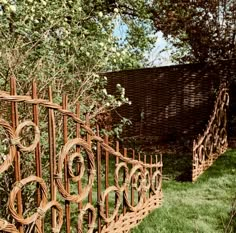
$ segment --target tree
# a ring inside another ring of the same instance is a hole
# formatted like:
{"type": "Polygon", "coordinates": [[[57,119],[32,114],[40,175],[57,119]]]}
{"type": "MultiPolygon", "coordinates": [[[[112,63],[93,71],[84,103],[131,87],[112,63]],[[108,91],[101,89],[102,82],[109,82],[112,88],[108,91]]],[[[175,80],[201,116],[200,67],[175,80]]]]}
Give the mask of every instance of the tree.
{"type": "Polygon", "coordinates": [[[128,30],[121,40],[113,34],[117,27],[117,21],[122,22],[122,13],[115,6],[110,9],[108,4],[106,9],[102,8],[104,1],[66,0],[61,1],[51,0],[42,0],[38,1],[28,0],[17,1],[11,0],[0,0],[0,65],[1,69],[0,74],[0,84],[1,88],[6,88],[7,79],[12,75],[16,76],[19,84],[23,92],[27,92],[29,86],[32,79],[37,79],[40,88],[40,92],[45,94],[45,87],[52,84],[58,99],[61,95],[61,90],[71,93],[71,103],[78,101],[84,102],[82,112],[90,113],[91,117],[110,109],[117,107],[124,103],[128,103],[128,99],[125,97],[123,89],[119,88],[116,96],[108,95],[105,89],[106,79],[97,75],[98,72],[119,69],[135,68],[143,66],[145,63],[144,51],[150,49],[153,43],[153,37],[148,35],[153,31],[147,24],[143,27],[138,23],[136,18],[129,19],[128,24],[123,24],[128,30]]]}
{"type": "Polygon", "coordinates": [[[236,58],[236,2],[233,0],[211,0],[207,1],[203,0],[187,0],[183,1],[169,0],[154,0],[150,9],[152,13],[152,18],[157,30],[163,32],[165,37],[176,47],[173,58],[179,62],[202,62],[220,59],[236,58]]]}
{"type": "MultiPolygon", "coordinates": [[[[141,27],[154,29],[163,32],[164,36],[174,47],[172,56],[173,60],[181,63],[190,62],[199,62],[210,61],[220,59],[225,59],[234,58],[236,55],[236,2],[233,0],[211,0],[207,1],[203,0],[159,0],[147,1],[141,0],[137,1],[129,0],[96,0],[96,7],[106,13],[112,12],[114,9],[118,9],[121,14],[122,20],[131,28],[130,32],[134,29],[141,27]],[[135,28],[131,25],[135,22],[135,28]]],[[[134,34],[134,40],[138,38],[132,31],[131,38],[134,34]]],[[[146,28],[143,33],[147,32],[146,28]]]]}

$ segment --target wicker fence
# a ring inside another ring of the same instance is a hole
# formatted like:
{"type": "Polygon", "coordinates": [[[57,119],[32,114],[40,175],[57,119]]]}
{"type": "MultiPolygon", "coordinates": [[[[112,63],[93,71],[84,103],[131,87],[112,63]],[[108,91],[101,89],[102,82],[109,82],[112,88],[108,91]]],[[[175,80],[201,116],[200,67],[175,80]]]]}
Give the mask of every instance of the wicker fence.
{"type": "Polygon", "coordinates": [[[227,111],[229,104],[229,98],[228,89],[225,87],[221,87],[214,105],[214,109],[209,121],[205,130],[201,135],[199,134],[197,138],[193,142],[193,153],[192,176],[192,180],[195,181],[198,177],[200,175],[208,168],[209,168],[218,157],[225,152],[228,146],[227,135],[227,111]]]}
{"type": "MultiPolygon", "coordinates": [[[[117,83],[121,84],[125,89],[127,97],[132,101],[132,106],[124,105],[112,113],[113,122],[119,121],[121,116],[128,118],[132,121],[132,125],[128,126],[123,136],[126,137],[134,137],[155,138],[168,141],[183,138],[183,140],[188,139],[194,139],[198,134],[202,132],[205,127],[214,108],[214,102],[216,98],[216,94],[219,89],[220,83],[227,81],[230,85],[230,99],[236,99],[235,91],[231,91],[232,82],[236,80],[236,59],[221,61],[215,64],[195,64],[179,65],[166,67],[148,68],[132,70],[128,70],[106,73],[108,80],[107,88],[110,93],[115,93],[117,83]]],[[[230,102],[230,114],[236,116],[235,102],[230,102]]]]}
{"type": "MultiPolygon", "coordinates": [[[[161,147],[160,145],[172,144],[187,149],[191,159],[193,153],[192,180],[195,180],[212,162],[217,157],[224,151],[227,146],[227,138],[222,134],[227,134],[226,121],[227,116],[226,109],[228,104],[223,101],[217,100],[223,98],[221,92],[225,93],[227,89],[221,89],[223,83],[227,83],[230,88],[236,79],[236,60],[221,61],[215,64],[193,64],[165,67],[130,70],[106,73],[108,80],[108,91],[114,93],[118,82],[125,88],[127,97],[131,100],[132,106],[124,105],[112,113],[112,123],[119,121],[121,116],[130,119],[133,123],[124,130],[123,137],[128,140],[135,140],[135,142],[150,145],[150,142],[161,147]],[[225,116],[225,123],[220,123],[222,119],[221,116],[225,116]],[[215,125],[218,120],[220,125],[216,128],[215,125]]],[[[236,109],[231,102],[231,120],[236,114],[236,109]]],[[[230,94],[233,95],[230,99],[234,99],[235,93],[231,89],[230,94]]]]}
{"type": "Polygon", "coordinates": [[[63,106],[53,103],[51,88],[49,88],[49,100],[37,98],[36,84],[33,82],[32,96],[16,95],[16,80],[11,77],[10,93],[0,91],[1,112],[0,117],[1,134],[0,155],[0,182],[2,190],[0,194],[0,232],[123,232],[127,232],[136,225],[152,210],[160,206],[162,195],[161,189],[162,167],[162,161],[161,156],[148,156],[136,154],[134,150],[124,149],[122,153],[118,142],[116,142],[116,149],[113,149],[107,137],[101,138],[99,134],[99,129],[93,130],[89,123],[88,116],[85,122],[81,120],[79,105],[77,105],[75,114],[67,108],[67,96],[63,96],[63,106]]]}

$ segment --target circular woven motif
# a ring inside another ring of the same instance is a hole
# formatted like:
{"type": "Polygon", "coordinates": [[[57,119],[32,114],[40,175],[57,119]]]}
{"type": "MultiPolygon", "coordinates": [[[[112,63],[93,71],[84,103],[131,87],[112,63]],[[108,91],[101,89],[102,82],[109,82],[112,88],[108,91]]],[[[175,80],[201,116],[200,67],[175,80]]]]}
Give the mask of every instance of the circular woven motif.
{"type": "Polygon", "coordinates": [[[28,152],[32,152],[36,147],[39,142],[40,138],[40,131],[37,125],[31,121],[27,120],[18,125],[17,129],[16,130],[16,135],[17,139],[15,143],[18,147],[19,147],[20,151],[28,152]],[[24,146],[20,141],[20,135],[24,127],[33,127],[34,129],[34,139],[31,145],[29,146],[24,146]]]}
{"type": "Polygon", "coordinates": [[[12,142],[15,138],[15,134],[12,128],[6,120],[0,119],[0,124],[6,132],[10,140],[10,145],[9,152],[7,156],[2,164],[0,164],[0,174],[8,169],[9,167],[12,163],[14,159],[16,152],[16,148],[14,144],[12,142]]]}

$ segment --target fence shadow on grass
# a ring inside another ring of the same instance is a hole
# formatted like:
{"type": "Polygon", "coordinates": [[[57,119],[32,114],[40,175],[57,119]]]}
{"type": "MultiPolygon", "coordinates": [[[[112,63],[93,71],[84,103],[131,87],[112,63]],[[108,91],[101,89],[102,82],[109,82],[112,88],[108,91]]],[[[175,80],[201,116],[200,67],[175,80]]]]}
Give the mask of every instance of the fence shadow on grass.
{"type": "Polygon", "coordinates": [[[190,153],[182,153],[178,154],[163,154],[163,179],[167,179],[176,180],[181,182],[185,182],[187,181],[191,182],[192,180],[192,158],[190,153]]]}
{"type": "MultiPolygon", "coordinates": [[[[180,153],[176,154],[163,154],[163,179],[180,181],[181,182],[191,181],[192,164],[191,155],[192,154],[186,153],[180,153]]],[[[209,179],[209,177],[214,178],[221,177],[232,172],[235,172],[236,168],[236,161],[233,156],[229,156],[230,153],[235,153],[235,151],[231,149],[229,149],[229,150],[219,157],[219,159],[215,161],[215,163],[209,169],[207,173],[203,174],[202,179],[209,179]]]]}

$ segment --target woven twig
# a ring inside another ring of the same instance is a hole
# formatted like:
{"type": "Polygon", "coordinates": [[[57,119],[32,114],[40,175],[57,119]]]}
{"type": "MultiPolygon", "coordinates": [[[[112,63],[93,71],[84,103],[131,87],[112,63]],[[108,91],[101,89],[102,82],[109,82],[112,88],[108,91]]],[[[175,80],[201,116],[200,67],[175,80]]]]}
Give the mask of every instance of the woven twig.
{"type": "Polygon", "coordinates": [[[0,118],[0,126],[2,126],[5,130],[8,135],[11,145],[10,143],[9,153],[6,158],[2,164],[0,164],[0,174],[8,169],[9,167],[12,163],[14,159],[16,153],[16,149],[14,144],[11,143],[11,140],[15,139],[16,137],[13,129],[9,124],[8,122],[0,118]]]}
{"type": "MultiPolygon", "coordinates": [[[[59,203],[56,201],[49,201],[51,202],[47,203],[44,207],[40,209],[42,211],[40,215],[39,213],[39,217],[37,221],[40,221],[40,218],[44,217],[45,213],[52,208],[55,208],[57,210],[58,216],[57,220],[57,224],[52,230],[53,233],[59,233],[63,223],[63,210],[59,203]]],[[[41,230],[37,227],[38,230],[39,231],[41,230]]],[[[40,224],[36,224],[36,226],[37,226],[40,224]]]]}
{"type": "Polygon", "coordinates": [[[18,146],[20,150],[20,151],[29,152],[33,151],[36,147],[39,142],[40,138],[40,131],[37,125],[31,121],[29,120],[27,120],[18,125],[18,126],[15,132],[16,133],[16,137],[17,139],[14,144],[18,146]],[[27,126],[28,127],[32,126],[34,128],[34,132],[35,136],[34,140],[31,145],[27,147],[22,145],[20,141],[20,135],[23,128],[27,126]]]}
{"type": "Polygon", "coordinates": [[[102,218],[103,218],[106,223],[110,223],[110,222],[114,221],[114,220],[118,213],[120,207],[121,201],[120,199],[121,193],[119,188],[115,186],[109,186],[102,195],[101,197],[100,208],[100,214],[102,218]],[[113,216],[107,217],[106,216],[104,208],[104,205],[106,197],[111,192],[115,192],[117,197],[117,201],[115,205],[115,209],[112,215],[113,216]]]}
{"type": "Polygon", "coordinates": [[[115,172],[115,185],[118,189],[119,187],[120,192],[123,192],[126,188],[126,187],[129,182],[129,171],[128,167],[126,163],[122,162],[123,163],[119,163],[116,167],[115,172]],[[119,184],[119,180],[120,180],[119,176],[119,172],[121,168],[124,168],[125,176],[125,181],[122,185],[121,187],[119,184]]]}
{"type": "Polygon", "coordinates": [[[64,198],[69,201],[78,203],[88,196],[89,192],[91,189],[94,182],[95,170],[94,156],[92,151],[88,143],[82,139],[78,138],[70,140],[63,146],[62,152],[59,156],[58,163],[58,169],[56,175],[55,173],[55,177],[58,188],[59,191],[64,198]],[[62,170],[64,165],[64,161],[71,148],[76,146],[81,146],[79,147],[84,148],[88,156],[88,162],[90,166],[90,171],[91,169],[90,175],[88,179],[88,183],[86,187],[84,188],[80,194],[76,195],[72,195],[68,193],[64,187],[62,180],[62,170]]]}
{"type": "Polygon", "coordinates": [[[199,175],[203,173],[208,167],[212,165],[213,161],[227,149],[227,132],[226,128],[227,122],[226,110],[229,104],[229,96],[227,92],[229,90],[226,88],[221,88],[217,97],[215,104],[213,113],[203,134],[198,136],[197,140],[194,140],[193,147],[193,167],[192,180],[195,181],[199,175]]]}
{"type": "Polygon", "coordinates": [[[108,233],[112,232],[117,233],[128,232],[133,228],[138,225],[141,221],[143,219],[152,211],[157,208],[161,205],[162,194],[160,191],[158,194],[150,197],[143,205],[138,208],[133,212],[129,212],[123,215],[123,214],[120,215],[118,220],[111,223],[107,226],[103,226],[102,233],[108,233]]]}
{"type": "Polygon", "coordinates": [[[14,219],[18,221],[20,223],[27,225],[32,223],[36,221],[42,215],[42,211],[45,206],[47,202],[47,188],[45,183],[43,179],[35,176],[30,176],[16,183],[10,194],[9,199],[9,205],[8,203],[9,210],[14,219]],[[38,211],[29,217],[25,218],[18,214],[15,208],[14,201],[15,203],[17,193],[27,184],[32,182],[37,182],[40,186],[41,191],[42,193],[42,197],[40,205],[38,211]]]}
{"type": "Polygon", "coordinates": [[[6,220],[0,219],[0,231],[2,231],[12,233],[19,233],[19,232],[14,225],[7,222],[6,220]]]}
{"type": "Polygon", "coordinates": [[[79,181],[83,177],[85,170],[84,159],[80,152],[76,152],[74,153],[70,155],[69,154],[68,170],[70,176],[73,181],[75,182],[79,181]],[[72,164],[73,166],[73,160],[76,158],[80,168],[79,171],[79,173],[76,177],[73,173],[72,164]]]}
{"type": "Polygon", "coordinates": [[[96,209],[89,203],[87,203],[85,207],[81,210],[80,211],[79,215],[78,216],[78,225],[79,231],[83,232],[82,231],[83,219],[86,212],[86,211],[90,211],[92,214],[92,218],[90,224],[89,224],[87,233],[91,233],[95,231],[94,230],[96,226],[96,218],[97,214],[96,213],[96,209]]]}

